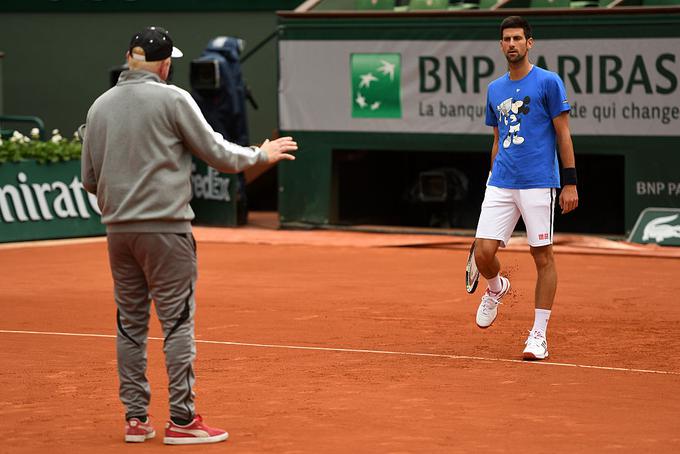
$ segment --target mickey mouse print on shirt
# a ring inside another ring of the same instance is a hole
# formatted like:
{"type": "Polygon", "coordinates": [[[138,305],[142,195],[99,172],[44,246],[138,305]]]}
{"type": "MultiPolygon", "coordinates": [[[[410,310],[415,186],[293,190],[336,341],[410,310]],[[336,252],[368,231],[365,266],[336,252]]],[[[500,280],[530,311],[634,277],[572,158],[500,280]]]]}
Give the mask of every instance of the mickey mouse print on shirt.
{"type": "Polygon", "coordinates": [[[499,122],[503,121],[506,126],[509,126],[508,132],[503,141],[503,147],[507,149],[512,144],[518,145],[523,143],[525,139],[520,134],[520,129],[523,115],[529,114],[529,105],[531,101],[530,97],[526,96],[521,100],[515,100],[511,98],[506,99],[499,105],[496,108],[499,113],[499,122]]]}

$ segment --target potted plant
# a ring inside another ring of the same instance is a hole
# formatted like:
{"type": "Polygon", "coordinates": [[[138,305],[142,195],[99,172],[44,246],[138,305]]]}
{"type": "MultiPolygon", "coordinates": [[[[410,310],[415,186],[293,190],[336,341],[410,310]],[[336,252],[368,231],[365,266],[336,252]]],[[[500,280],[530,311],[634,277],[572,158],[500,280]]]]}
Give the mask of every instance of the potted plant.
{"type": "Polygon", "coordinates": [[[100,214],[95,197],[84,190],[80,178],[80,163],[81,145],[76,132],[71,139],[65,139],[56,128],[52,133],[52,137],[45,141],[40,140],[40,131],[35,127],[27,137],[15,130],[9,138],[0,139],[0,242],[89,236],[104,234],[104,228],[100,222],[100,214]]]}

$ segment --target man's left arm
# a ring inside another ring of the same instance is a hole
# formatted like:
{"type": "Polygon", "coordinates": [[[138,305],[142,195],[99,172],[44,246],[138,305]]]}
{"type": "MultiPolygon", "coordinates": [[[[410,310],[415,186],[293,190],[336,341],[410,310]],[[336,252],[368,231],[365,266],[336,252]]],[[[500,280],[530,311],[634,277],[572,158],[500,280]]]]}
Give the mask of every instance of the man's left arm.
{"type": "Polygon", "coordinates": [[[563,170],[562,185],[562,189],[559,200],[562,209],[562,213],[565,214],[577,208],[578,204],[578,195],[576,183],[575,156],[569,126],[569,111],[564,111],[553,119],[553,123],[556,133],[556,138],[563,170]]]}

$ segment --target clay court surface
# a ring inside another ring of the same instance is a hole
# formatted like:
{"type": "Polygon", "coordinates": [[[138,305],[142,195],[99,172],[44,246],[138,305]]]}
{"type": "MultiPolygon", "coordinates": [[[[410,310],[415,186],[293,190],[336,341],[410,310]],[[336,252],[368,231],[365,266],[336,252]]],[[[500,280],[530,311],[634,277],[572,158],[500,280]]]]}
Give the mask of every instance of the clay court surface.
{"type": "Polygon", "coordinates": [[[241,229],[197,229],[199,272],[197,295],[197,407],[209,424],[225,428],[232,434],[226,443],[197,448],[163,446],[162,430],[167,414],[167,390],[158,320],[152,318],[148,373],[153,391],[151,414],[159,435],[141,446],[123,444],[123,409],[118,399],[115,354],[115,310],[104,239],[0,246],[0,419],[4,422],[0,452],[52,453],[187,452],[280,453],[476,453],[680,452],[680,253],[671,251],[565,237],[555,247],[561,281],[548,333],[551,357],[543,363],[520,362],[523,343],[533,322],[533,263],[521,239],[500,255],[515,290],[502,304],[497,322],[488,330],[478,330],[473,320],[481,290],[471,297],[464,292],[463,276],[469,238],[438,236],[317,231],[313,232],[241,229]]]}

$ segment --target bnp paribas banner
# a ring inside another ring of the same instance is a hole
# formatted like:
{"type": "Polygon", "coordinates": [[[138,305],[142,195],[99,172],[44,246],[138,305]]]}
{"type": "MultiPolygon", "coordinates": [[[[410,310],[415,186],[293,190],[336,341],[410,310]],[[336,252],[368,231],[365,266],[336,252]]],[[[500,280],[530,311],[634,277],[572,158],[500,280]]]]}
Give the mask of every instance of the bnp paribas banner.
{"type": "MultiPolygon", "coordinates": [[[[470,134],[487,134],[484,105],[487,85],[506,71],[506,63],[497,41],[366,41],[282,40],[280,44],[280,125],[283,130],[316,131],[367,131],[470,134]]],[[[680,38],[637,38],[633,39],[539,40],[529,54],[535,64],[560,74],[566,86],[571,107],[572,134],[585,135],[639,136],[680,136],[680,38]]]]}

